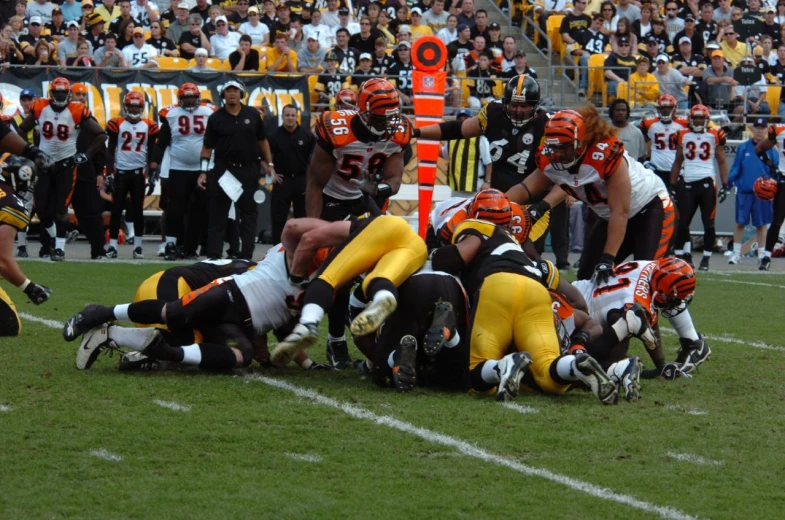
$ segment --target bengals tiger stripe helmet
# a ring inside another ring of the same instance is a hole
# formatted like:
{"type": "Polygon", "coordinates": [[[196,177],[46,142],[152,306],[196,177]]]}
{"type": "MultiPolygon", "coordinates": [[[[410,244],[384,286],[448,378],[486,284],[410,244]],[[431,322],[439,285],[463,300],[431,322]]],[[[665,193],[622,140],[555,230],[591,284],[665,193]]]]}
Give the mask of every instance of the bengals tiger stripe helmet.
{"type": "Polygon", "coordinates": [[[394,86],[387,80],[379,78],[373,78],[363,83],[360,87],[357,105],[360,119],[368,129],[373,139],[379,141],[390,140],[396,131],[400,121],[400,101],[398,93],[394,86]]]}
{"type": "Polygon", "coordinates": [[[540,102],[540,88],[538,82],[533,78],[524,74],[520,74],[513,77],[506,83],[502,98],[502,103],[505,115],[515,128],[521,128],[531,121],[536,117],[540,102]]]}
{"type": "Polygon", "coordinates": [[[49,90],[48,94],[50,103],[53,107],[62,109],[66,107],[70,101],[71,95],[71,85],[68,79],[62,77],[58,77],[51,82],[49,86],[49,90]]]}
{"type": "Polygon", "coordinates": [[[690,109],[688,120],[689,126],[692,131],[699,133],[703,132],[707,129],[711,114],[709,110],[705,105],[697,104],[690,109]]]}
{"type": "Polygon", "coordinates": [[[469,207],[468,218],[486,221],[497,225],[506,226],[510,225],[512,214],[512,210],[510,201],[504,193],[495,189],[487,189],[481,191],[475,195],[469,207]]]}
{"type": "Polygon", "coordinates": [[[674,257],[667,257],[656,260],[657,268],[652,275],[651,286],[655,306],[660,309],[665,317],[673,317],[684,311],[693,298],[696,286],[696,280],[693,269],[688,263],[681,259],[674,257]]]}
{"type": "Polygon", "coordinates": [[[676,113],[678,105],[677,101],[673,95],[665,94],[659,97],[655,106],[656,106],[661,121],[665,124],[671,123],[676,113]]]}
{"type": "Polygon", "coordinates": [[[125,111],[125,118],[130,122],[135,123],[141,120],[142,118],[145,106],[145,101],[144,96],[139,92],[131,91],[126,94],[123,103],[125,111]]]}
{"type": "Polygon", "coordinates": [[[776,197],[778,188],[776,180],[770,179],[765,179],[761,177],[755,181],[753,189],[755,195],[759,200],[770,201],[776,197]]]}
{"type": "Polygon", "coordinates": [[[340,91],[336,96],[335,106],[335,110],[355,110],[357,106],[357,95],[352,89],[345,88],[340,91]]]}
{"type": "Polygon", "coordinates": [[[522,244],[528,238],[533,226],[532,218],[529,212],[524,209],[521,205],[515,202],[510,202],[512,213],[509,227],[510,231],[515,237],[518,242],[522,244]]]}
{"type": "Polygon", "coordinates": [[[192,83],[184,83],[178,90],[178,101],[180,106],[186,111],[193,112],[198,107],[201,100],[201,95],[197,86],[192,83]]]}
{"type": "Polygon", "coordinates": [[[583,117],[577,112],[572,110],[561,110],[552,116],[545,126],[545,144],[543,152],[549,160],[554,169],[561,171],[567,171],[580,160],[586,151],[587,145],[585,141],[586,128],[583,117]]]}

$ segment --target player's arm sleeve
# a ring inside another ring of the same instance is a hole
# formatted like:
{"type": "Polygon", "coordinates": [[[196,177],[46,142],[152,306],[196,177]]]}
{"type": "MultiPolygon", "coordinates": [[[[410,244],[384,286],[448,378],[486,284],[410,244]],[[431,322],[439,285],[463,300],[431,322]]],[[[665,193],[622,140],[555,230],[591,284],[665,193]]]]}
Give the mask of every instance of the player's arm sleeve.
{"type": "Polygon", "coordinates": [[[325,119],[326,118],[322,116],[317,119],[315,127],[316,142],[327,154],[332,155],[334,148],[325,119]]]}
{"type": "Polygon", "coordinates": [[[217,137],[215,126],[216,117],[210,116],[208,119],[203,141],[203,148],[214,149],[216,143],[217,137]]]}
{"type": "Polygon", "coordinates": [[[155,145],[152,149],[152,158],[151,162],[154,162],[160,164],[163,158],[166,149],[169,145],[171,141],[171,128],[166,117],[160,117],[161,123],[158,133],[157,133],[155,145]]]}

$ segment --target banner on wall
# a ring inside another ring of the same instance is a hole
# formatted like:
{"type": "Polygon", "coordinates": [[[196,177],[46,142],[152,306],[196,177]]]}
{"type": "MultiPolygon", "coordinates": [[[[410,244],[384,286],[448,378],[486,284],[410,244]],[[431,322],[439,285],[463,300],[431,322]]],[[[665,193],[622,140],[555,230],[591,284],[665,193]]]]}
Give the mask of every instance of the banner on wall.
{"type": "Polygon", "coordinates": [[[190,82],[198,86],[204,99],[220,106],[220,88],[230,77],[240,79],[246,87],[247,93],[245,103],[250,106],[265,107],[267,131],[271,131],[281,124],[282,107],[293,103],[300,111],[301,121],[310,121],[310,100],[307,77],[303,76],[295,77],[272,75],[216,73],[197,73],[186,71],[117,70],[72,68],[68,69],[20,67],[7,67],[0,74],[0,88],[4,101],[3,113],[9,115],[17,114],[19,94],[23,89],[32,88],[38,96],[46,96],[50,80],[62,76],[74,83],[80,82],[88,86],[88,105],[98,122],[104,127],[108,120],[121,114],[122,100],[127,92],[131,90],[141,92],[146,98],[149,118],[156,119],[158,111],[177,102],[177,91],[182,84],[190,82]]]}

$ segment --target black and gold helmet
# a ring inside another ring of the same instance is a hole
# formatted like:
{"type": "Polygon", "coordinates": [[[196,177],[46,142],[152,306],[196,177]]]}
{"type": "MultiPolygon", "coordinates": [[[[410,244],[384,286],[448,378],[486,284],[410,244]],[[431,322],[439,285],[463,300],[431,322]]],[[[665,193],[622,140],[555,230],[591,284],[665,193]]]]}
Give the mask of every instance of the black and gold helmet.
{"type": "Polygon", "coordinates": [[[525,74],[519,74],[508,80],[505,86],[502,99],[503,108],[506,116],[515,128],[521,128],[530,122],[536,117],[540,102],[540,89],[539,85],[535,79],[525,74]]]}

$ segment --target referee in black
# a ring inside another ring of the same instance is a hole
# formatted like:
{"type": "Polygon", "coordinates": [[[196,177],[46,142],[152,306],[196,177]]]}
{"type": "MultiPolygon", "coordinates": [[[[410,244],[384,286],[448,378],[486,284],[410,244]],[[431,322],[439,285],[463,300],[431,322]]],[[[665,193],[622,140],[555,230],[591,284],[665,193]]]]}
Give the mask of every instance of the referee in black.
{"type": "Polygon", "coordinates": [[[306,216],[305,203],[306,175],[311,156],[316,142],[314,134],[310,130],[299,125],[297,120],[298,110],[294,105],[288,104],[282,108],[283,124],[271,135],[269,140],[276,174],[274,180],[275,184],[272,188],[271,209],[272,233],[272,244],[279,244],[282,232],[287,220],[290,208],[293,204],[294,218],[301,218],[306,216]]]}
{"type": "Polygon", "coordinates": [[[269,173],[274,174],[270,151],[262,118],[257,110],[241,103],[246,92],[244,86],[238,79],[231,79],[221,89],[221,97],[225,105],[209,117],[200,158],[201,172],[197,181],[199,187],[208,191],[208,220],[207,256],[212,259],[221,259],[229,212],[232,201],[218,184],[218,179],[228,171],[242,184],[242,193],[235,204],[235,218],[239,225],[240,238],[242,242],[239,258],[251,259],[254,251],[257,221],[257,204],[252,197],[259,187],[258,182],[261,177],[269,173]],[[213,150],[215,151],[215,169],[208,172],[209,159],[213,150]]]}

